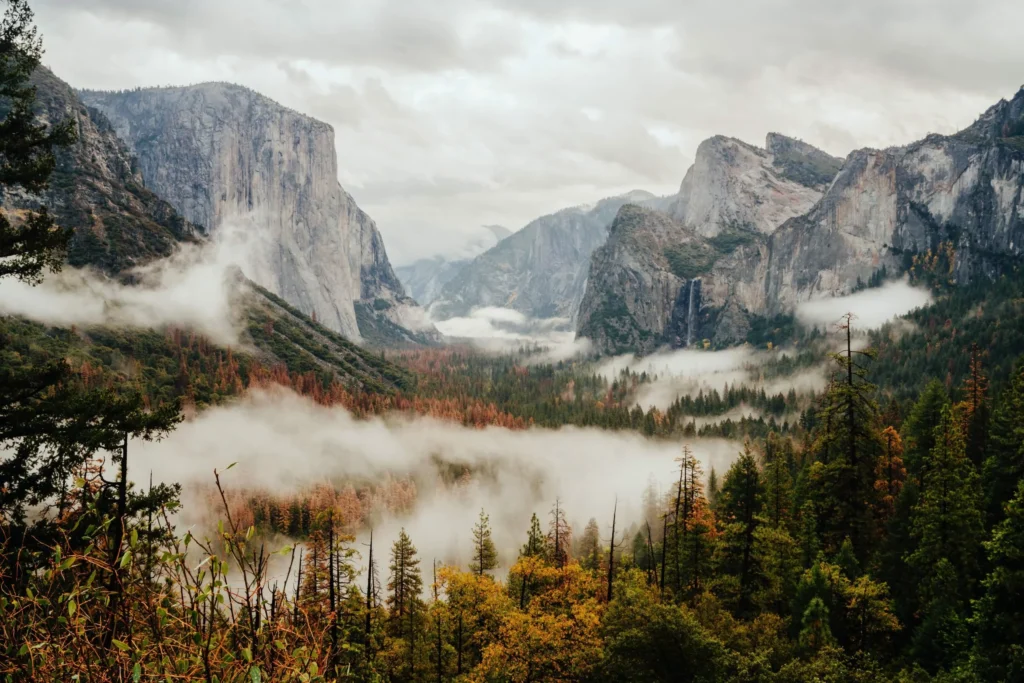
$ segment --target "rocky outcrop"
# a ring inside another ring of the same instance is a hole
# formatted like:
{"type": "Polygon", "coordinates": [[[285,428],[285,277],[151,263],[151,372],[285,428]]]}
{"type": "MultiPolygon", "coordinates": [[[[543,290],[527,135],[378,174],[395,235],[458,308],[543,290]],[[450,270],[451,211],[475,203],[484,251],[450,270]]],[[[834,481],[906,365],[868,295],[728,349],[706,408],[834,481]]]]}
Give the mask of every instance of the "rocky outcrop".
{"type": "Polygon", "coordinates": [[[797,303],[814,297],[846,294],[859,282],[866,282],[883,267],[891,274],[915,267],[917,275],[929,276],[921,271],[937,266],[914,260],[924,253],[943,254],[940,265],[946,278],[963,285],[977,278],[993,278],[1024,259],[1024,88],[1011,102],[1003,101],[991,108],[971,127],[953,136],[933,135],[905,147],[882,150],[859,150],[851,154],[831,188],[811,212],[782,226],[772,238],[764,301],[769,315],[790,310],[797,303]]]}
{"type": "Polygon", "coordinates": [[[1024,259],[1024,88],[1012,100],[999,102],[967,129],[953,136],[933,135],[903,148],[853,151],[830,182],[831,158],[800,142],[770,134],[764,151],[718,137],[703,144],[672,212],[678,222],[674,229],[624,210],[616,220],[640,225],[621,232],[613,225],[608,245],[594,256],[584,305],[577,329],[579,335],[593,339],[599,352],[649,351],[662,345],[683,346],[705,339],[719,345],[743,341],[753,320],[788,314],[803,300],[846,294],[886,273],[895,274],[913,269],[915,276],[962,283],[998,276],[1024,259]],[[801,212],[810,197],[823,190],[820,198],[801,212]],[[639,296],[654,297],[648,305],[637,302],[639,296]]]}
{"type": "Polygon", "coordinates": [[[704,141],[698,148],[695,161],[685,175],[671,213],[679,222],[706,237],[713,237],[723,232],[749,231],[770,234],[787,219],[806,213],[817,201],[843,162],[807,144],[778,134],[768,134],[765,150],[735,139],[717,136],[704,141]]]}
{"type": "Polygon", "coordinates": [[[597,349],[606,353],[636,352],[648,353],[663,345],[666,331],[682,343],[691,338],[695,318],[691,313],[690,279],[669,260],[675,248],[699,251],[705,246],[703,239],[668,216],[636,205],[628,204],[621,208],[612,224],[607,242],[595,251],[590,266],[589,278],[579,312],[578,334],[591,340],[597,349]]]}
{"type": "Polygon", "coordinates": [[[379,342],[428,341],[437,336],[411,298],[407,297],[387,258],[382,239],[373,221],[339,185],[332,127],[284,107],[244,87],[211,82],[190,87],[80,93],[85,102],[103,113],[135,154],[147,186],[175,206],[189,221],[204,226],[211,235],[234,225],[247,232],[251,249],[245,271],[258,283],[347,337],[379,342]],[[365,320],[376,319],[392,333],[404,328],[399,339],[374,339],[362,334],[356,308],[362,305],[365,320]]]}
{"type": "Polygon", "coordinates": [[[418,260],[409,265],[396,267],[395,271],[405,288],[406,292],[416,300],[420,305],[427,306],[439,297],[444,286],[451,280],[466,266],[472,262],[474,257],[492,248],[502,240],[512,234],[506,227],[495,225],[484,226],[472,236],[454,258],[439,255],[418,260]]]}
{"type": "Polygon", "coordinates": [[[430,306],[431,316],[437,319],[465,315],[475,307],[492,306],[511,308],[534,318],[574,318],[583,298],[591,254],[607,240],[609,227],[619,208],[628,202],[648,202],[659,200],[648,192],[635,191],[619,197],[604,199],[593,206],[569,208],[537,219],[476,258],[445,284],[436,300],[430,306]]]}
{"type": "Polygon", "coordinates": [[[114,275],[172,253],[179,243],[201,239],[197,229],[145,185],[128,147],[118,138],[107,119],[84,105],[73,89],[45,68],[38,68],[31,78],[36,89],[36,112],[42,122],[53,123],[71,120],[78,138],[73,144],[56,152],[56,164],[47,189],[39,197],[29,195],[15,188],[7,188],[0,192],[0,199],[5,209],[36,209],[41,202],[48,207],[58,224],[74,231],[67,260],[74,266],[90,266],[114,275]]]}

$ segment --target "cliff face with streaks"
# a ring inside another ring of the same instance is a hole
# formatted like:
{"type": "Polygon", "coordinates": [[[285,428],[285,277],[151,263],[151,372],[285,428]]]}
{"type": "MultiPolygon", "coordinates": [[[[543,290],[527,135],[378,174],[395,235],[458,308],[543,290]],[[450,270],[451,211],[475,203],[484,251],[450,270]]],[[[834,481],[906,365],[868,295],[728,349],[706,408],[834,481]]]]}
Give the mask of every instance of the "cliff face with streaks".
{"type": "Polygon", "coordinates": [[[934,256],[940,252],[947,263],[942,276],[956,283],[996,277],[1024,258],[1024,88],[1011,100],[997,103],[968,128],[952,136],[933,135],[904,147],[851,152],[836,174],[834,159],[798,141],[770,134],[764,151],[724,137],[703,142],[671,212],[676,223],[668,226],[656,217],[622,209],[607,244],[594,255],[577,331],[604,352],[649,352],[661,346],[684,346],[707,340],[718,345],[743,341],[753,320],[791,313],[801,301],[843,295],[881,275],[934,266],[934,256]],[[926,255],[933,266],[922,265],[926,255]]]}
{"type": "Polygon", "coordinates": [[[82,92],[83,101],[105,114],[136,157],[146,185],[211,235],[232,226],[245,231],[250,251],[245,270],[252,279],[345,336],[380,343],[430,342],[438,335],[403,289],[390,264],[377,226],[339,185],[332,127],[286,108],[250,90],[229,84],[209,83],[190,87],[146,89],[116,93],[82,92]],[[388,338],[378,336],[385,329],[388,338]]]}

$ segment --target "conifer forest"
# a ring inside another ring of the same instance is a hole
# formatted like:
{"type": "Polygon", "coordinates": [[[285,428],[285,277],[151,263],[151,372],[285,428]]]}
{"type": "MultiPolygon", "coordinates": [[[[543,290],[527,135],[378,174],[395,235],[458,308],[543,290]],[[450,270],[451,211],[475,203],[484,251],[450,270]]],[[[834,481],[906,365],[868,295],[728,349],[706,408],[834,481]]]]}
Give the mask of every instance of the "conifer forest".
{"type": "MultiPolygon", "coordinates": [[[[819,325],[794,312],[755,316],[736,339],[723,336],[733,309],[694,309],[701,275],[768,242],[737,223],[735,237],[672,247],[675,260],[700,251],[700,264],[684,263],[686,300],[685,330],[654,353],[611,357],[595,345],[555,358],[542,341],[520,336],[499,351],[408,327],[397,311],[417,304],[409,296],[357,295],[353,316],[363,336],[356,340],[293,290],[228,271],[232,339],[221,336],[203,319],[131,318],[132,299],[102,293],[146,291],[147,266],[210,241],[210,232],[161,198],[144,157],[157,138],[119,142],[122,129],[44,67],[44,44],[29,0],[4,0],[0,44],[0,681],[524,683],[656,682],[731,683],[1024,681],[1024,259],[979,248],[951,230],[912,253],[909,246],[843,295],[865,298],[898,280],[928,300],[877,325],[835,300],[831,319],[819,325]],[[66,290],[100,292],[102,317],[46,317],[2,302],[48,292],[54,281],[66,290]]],[[[842,160],[821,153],[793,179],[825,193],[842,160]]],[[[1024,179],[1023,130],[1004,124],[1000,146],[1024,179]]],[[[387,276],[354,275],[355,282],[397,281],[384,255],[387,276]]],[[[597,312],[641,323],[606,301],[597,312]]],[[[596,251],[587,286],[608,254],[596,251]]],[[[215,294],[192,290],[185,306],[215,294]]]]}

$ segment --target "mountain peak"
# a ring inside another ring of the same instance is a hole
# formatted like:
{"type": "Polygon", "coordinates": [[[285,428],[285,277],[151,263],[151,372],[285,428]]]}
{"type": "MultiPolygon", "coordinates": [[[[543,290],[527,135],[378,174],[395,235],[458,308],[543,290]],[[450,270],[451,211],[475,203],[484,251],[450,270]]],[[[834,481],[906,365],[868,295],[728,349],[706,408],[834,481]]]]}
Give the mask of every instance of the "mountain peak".
{"type": "Polygon", "coordinates": [[[1002,99],[984,112],[975,123],[962,131],[958,135],[973,135],[980,136],[988,140],[995,140],[1020,136],[1024,136],[1024,86],[1022,86],[1010,100],[1002,99]]]}

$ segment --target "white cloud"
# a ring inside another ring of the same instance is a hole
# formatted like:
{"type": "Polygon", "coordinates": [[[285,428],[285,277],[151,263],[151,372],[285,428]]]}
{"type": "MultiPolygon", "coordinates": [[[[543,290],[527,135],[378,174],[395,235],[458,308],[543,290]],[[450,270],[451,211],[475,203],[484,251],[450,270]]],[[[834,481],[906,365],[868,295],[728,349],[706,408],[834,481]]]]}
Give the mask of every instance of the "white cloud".
{"type": "Polygon", "coordinates": [[[0,280],[0,314],[22,316],[41,323],[57,326],[99,326],[159,328],[173,326],[193,329],[222,344],[237,344],[240,327],[239,312],[235,298],[239,290],[235,279],[239,272],[252,272],[250,255],[260,248],[251,232],[228,222],[213,241],[184,245],[168,258],[158,260],[131,272],[135,284],[126,285],[93,270],[66,268],[60,273],[47,275],[41,284],[32,286],[11,278],[0,280]]]}
{"type": "Polygon", "coordinates": [[[825,329],[833,328],[846,313],[853,313],[853,329],[863,331],[877,329],[890,320],[931,303],[932,297],[928,290],[911,286],[904,279],[887,283],[880,287],[867,289],[842,297],[813,299],[797,305],[796,314],[799,321],[805,325],[825,329]]]}
{"type": "Polygon", "coordinates": [[[557,362],[588,353],[591,347],[589,340],[577,338],[569,318],[534,319],[512,309],[497,307],[478,307],[467,316],[434,321],[435,327],[445,335],[455,340],[467,341],[481,350],[501,353],[514,352],[524,348],[533,351],[529,357],[530,362],[557,362]]]}
{"type": "Polygon", "coordinates": [[[640,187],[662,195],[676,190],[700,140],[720,132],[760,144],[768,130],[784,131],[842,156],[854,147],[904,144],[931,132],[953,132],[1019,85],[1024,45],[1013,32],[1024,17],[1024,6],[1004,0],[982,0],[969,6],[951,0],[849,3],[790,0],[781,3],[648,0],[630,3],[597,1],[444,0],[412,4],[395,0],[312,0],[284,5],[274,0],[37,0],[35,5],[48,52],[45,61],[76,87],[115,88],[220,80],[239,82],[335,126],[341,182],[377,221],[392,259],[398,264],[439,253],[454,254],[480,224],[497,223],[516,228],[559,207],[583,203],[640,187]]]}

